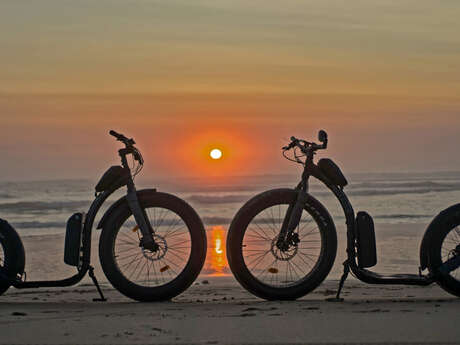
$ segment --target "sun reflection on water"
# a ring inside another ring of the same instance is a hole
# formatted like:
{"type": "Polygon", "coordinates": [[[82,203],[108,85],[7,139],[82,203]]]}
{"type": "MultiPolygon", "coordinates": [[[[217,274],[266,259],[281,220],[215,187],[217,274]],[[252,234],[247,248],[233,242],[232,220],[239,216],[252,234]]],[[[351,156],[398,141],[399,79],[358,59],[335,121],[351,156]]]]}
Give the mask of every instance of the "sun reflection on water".
{"type": "Polygon", "coordinates": [[[225,246],[226,230],[221,226],[213,226],[209,232],[208,230],[209,238],[207,261],[207,270],[211,275],[216,276],[228,275],[228,265],[226,257],[225,246]]]}

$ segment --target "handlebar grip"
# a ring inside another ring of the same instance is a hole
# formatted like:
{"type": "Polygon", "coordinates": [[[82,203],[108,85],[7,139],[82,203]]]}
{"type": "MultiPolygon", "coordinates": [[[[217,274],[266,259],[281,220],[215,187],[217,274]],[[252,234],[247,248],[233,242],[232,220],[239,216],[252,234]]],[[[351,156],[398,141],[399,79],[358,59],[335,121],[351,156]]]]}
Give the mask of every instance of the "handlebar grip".
{"type": "Polygon", "coordinates": [[[131,146],[135,144],[135,141],[126,137],[122,134],[115,132],[117,131],[111,130],[110,129],[109,134],[117,138],[117,140],[121,141],[122,142],[127,146],[131,146]]]}
{"type": "Polygon", "coordinates": [[[112,131],[111,129],[109,133],[112,137],[113,136],[118,139],[124,138],[123,137],[123,135],[119,133],[115,132],[112,128],[112,131]]]}
{"type": "Polygon", "coordinates": [[[119,140],[121,140],[125,139],[124,135],[120,134],[113,130],[111,130],[110,129],[109,134],[115,137],[119,140]]]}

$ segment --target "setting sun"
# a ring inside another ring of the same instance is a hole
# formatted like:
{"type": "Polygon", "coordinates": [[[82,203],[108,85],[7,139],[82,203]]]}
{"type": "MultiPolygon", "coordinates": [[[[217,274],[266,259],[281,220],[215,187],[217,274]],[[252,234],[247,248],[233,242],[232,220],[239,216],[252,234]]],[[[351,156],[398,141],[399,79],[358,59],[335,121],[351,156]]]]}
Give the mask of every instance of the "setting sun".
{"type": "Polygon", "coordinates": [[[214,149],[210,151],[210,157],[215,160],[220,159],[222,156],[222,151],[219,149],[214,149]]]}

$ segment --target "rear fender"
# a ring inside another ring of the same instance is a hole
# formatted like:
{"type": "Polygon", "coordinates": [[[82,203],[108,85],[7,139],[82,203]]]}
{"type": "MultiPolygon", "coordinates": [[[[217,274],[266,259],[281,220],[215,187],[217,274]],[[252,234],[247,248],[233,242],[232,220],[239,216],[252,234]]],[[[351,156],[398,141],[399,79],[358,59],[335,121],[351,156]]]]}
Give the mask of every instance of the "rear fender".
{"type": "MultiPolygon", "coordinates": [[[[102,229],[107,222],[110,218],[113,212],[119,207],[124,206],[128,206],[128,202],[126,198],[126,196],[124,196],[119,199],[108,208],[101,219],[98,224],[97,229],[102,229]]],[[[137,191],[137,195],[140,201],[140,198],[141,200],[143,194],[147,194],[149,193],[156,192],[156,189],[145,189],[143,190],[137,191]]]]}

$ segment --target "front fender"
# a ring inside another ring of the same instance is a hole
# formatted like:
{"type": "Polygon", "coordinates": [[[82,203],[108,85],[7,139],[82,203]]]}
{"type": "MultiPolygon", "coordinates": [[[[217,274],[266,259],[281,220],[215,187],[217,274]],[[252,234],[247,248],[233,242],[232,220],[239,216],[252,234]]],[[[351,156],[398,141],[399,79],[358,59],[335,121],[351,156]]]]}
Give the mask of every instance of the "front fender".
{"type": "Polygon", "coordinates": [[[460,213],[460,204],[455,204],[440,212],[432,221],[425,232],[424,236],[421,243],[420,250],[420,268],[423,270],[427,268],[429,263],[429,253],[430,249],[431,237],[438,231],[440,226],[442,226],[445,221],[447,216],[453,213],[460,213]]]}
{"type": "MultiPolygon", "coordinates": [[[[119,207],[125,204],[125,202],[127,206],[127,203],[126,196],[123,196],[110,206],[104,214],[98,224],[97,229],[102,229],[110,217],[113,212],[119,207]]],[[[145,189],[137,191],[137,194],[139,198],[143,194],[149,193],[156,192],[156,189],[145,189]]]]}

